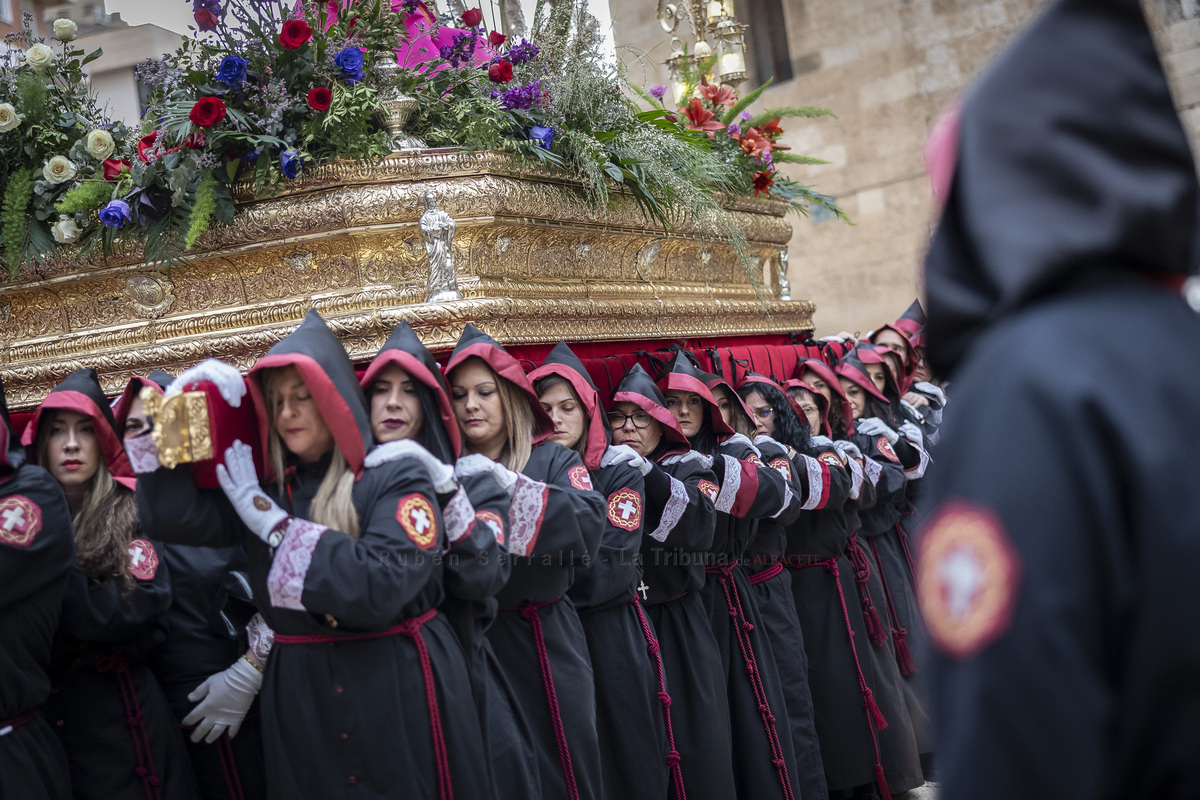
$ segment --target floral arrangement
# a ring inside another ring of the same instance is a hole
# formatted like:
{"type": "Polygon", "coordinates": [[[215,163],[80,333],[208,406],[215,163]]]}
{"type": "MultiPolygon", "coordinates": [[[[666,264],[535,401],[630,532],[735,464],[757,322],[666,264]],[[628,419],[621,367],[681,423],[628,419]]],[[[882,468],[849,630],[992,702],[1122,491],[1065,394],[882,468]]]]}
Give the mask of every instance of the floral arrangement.
{"type": "Polygon", "coordinates": [[[784,198],[801,214],[814,202],[844,217],[835,202],[779,175],[777,162],[822,163],[784,151],[778,123],[783,116],[827,114],[822,109],[786,109],[751,116],[747,110],[762,89],[741,98],[701,78],[694,98],[680,111],[664,108],[660,86],[647,92],[625,80],[622,66],[604,58],[599,28],[580,0],[539,3],[529,32],[520,38],[485,29],[479,8],[466,11],[453,27],[441,25],[419,0],[228,0],[192,0],[196,31],[174,54],[138,66],[138,79],[152,91],[136,133],[104,118],[85,88],[83,67],[101,54],[72,49],[75,31],[65,19],[56,23],[53,44],[33,37],[28,27],[7,42],[25,53],[16,65],[0,65],[0,256],[14,275],[22,263],[44,259],[69,244],[85,257],[140,243],[146,262],[168,267],[182,258],[213,221],[229,224],[236,213],[231,184],[250,178],[258,195],[284,188],[308,167],[338,159],[377,160],[391,152],[390,136],[382,123],[383,101],[411,94],[419,106],[407,129],[433,146],[505,150],[519,161],[567,171],[583,180],[596,207],[605,208],[614,189],[630,193],[646,216],[668,229],[686,215],[728,238],[752,270],[743,237],[720,203],[720,196],[767,193],[784,198]],[[637,94],[649,101],[650,109],[637,107],[637,94]]]}

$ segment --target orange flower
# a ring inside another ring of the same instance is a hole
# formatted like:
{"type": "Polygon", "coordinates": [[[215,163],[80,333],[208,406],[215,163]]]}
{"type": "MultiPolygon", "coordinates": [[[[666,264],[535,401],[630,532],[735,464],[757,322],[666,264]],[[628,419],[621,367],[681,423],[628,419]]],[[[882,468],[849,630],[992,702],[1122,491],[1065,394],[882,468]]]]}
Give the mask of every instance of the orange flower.
{"type": "Polygon", "coordinates": [[[715,106],[733,106],[734,102],[734,94],[731,88],[724,86],[713,86],[708,83],[706,76],[702,76],[700,90],[701,94],[715,106]]]}
{"type": "Polygon", "coordinates": [[[713,131],[722,130],[726,127],[714,119],[716,115],[703,107],[699,98],[693,97],[684,111],[689,120],[688,129],[707,132],[708,136],[713,137],[713,131]]]}
{"type": "Polygon", "coordinates": [[[756,196],[762,193],[770,193],[770,188],[773,184],[773,178],[771,173],[763,171],[755,173],[753,180],[753,184],[754,192],[756,196]]]}
{"type": "Polygon", "coordinates": [[[772,150],[789,150],[789,146],[777,143],[776,140],[783,132],[783,128],[779,127],[780,118],[777,118],[760,127],[761,135],[767,140],[767,145],[765,149],[772,150]]]}

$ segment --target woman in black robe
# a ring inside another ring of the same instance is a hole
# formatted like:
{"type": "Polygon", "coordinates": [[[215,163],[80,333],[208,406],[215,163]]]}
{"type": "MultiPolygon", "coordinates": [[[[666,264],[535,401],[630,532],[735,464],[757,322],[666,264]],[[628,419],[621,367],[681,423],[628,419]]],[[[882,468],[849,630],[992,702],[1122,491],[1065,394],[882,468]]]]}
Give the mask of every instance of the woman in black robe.
{"type": "MultiPolygon", "coordinates": [[[[161,543],[157,552],[170,571],[172,602],[165,615],[167,640],[153,652],[150,662],[177,719],[191,735],[184,738],[203,800],[236,800],[265,797],[266,791],[258,704],[254,703],[262,684],[262,663],[248,646],[247,626],[265,624],[256,616],[247,573],[245,552],[240,545],[218,548],[161,543]]],[[[171,375],[156,369],[147,377],[133,376],[113,407],[114,419],[132,463],[138,456],[141,437],[151,436],[151,425],[140,396],[145,387],[161,393],[173,380],[171,375]]]]}
{"type": "MultiPolygon", "coordinates": [[[[139,479],[139,503],[144,517],[164,538],[216,547],[241,542],[247,551],[252,586],[263,616],[276,635],[261,694],[269,797],[281,800],[304,796],[445,798],[487,796],[487,780],[476,764],[483,747],[464,654],[451,625],[436,610],[442,599],[440,552],[447,534],[426,463],[410,457],[366,469],[363,462],[373,443],[366,406],[351,363],[339,341],[316,312],[310,312],[302,325],[259,360],[246,380],[258,418],[262,451],[268,455],[260,484],[250,446],[235,441],[216,470],[223,492],[197,490],[188,471],[160,469],[139,479]]],[[[240,404],[235,370],[218,362],[211,367],[227,401],[240,404]]]]}
{"type": "Polygon", "coordinates": [[[73,516],[77,560],[71,569],[55,642],[51,673],[52,695],[45,709],[67,752],[74,797],[119,799],[198,798],[198,789],[182,735],[163,690],[147,664],[148,655],[166,639],[165,613],[172,602],[170,572],[139,516],[133,491],[135,479],[95,370],[87,368],[74,371],[45,398],[28,426],[25,437],[34,461],[48,470],[62,488],[73,516]]]}
{"type": "Polygon", "coordinates": [[[540,400],[555,427],[548,440],[576,451],[588,469],[593,486],[605,499],[604,529],[599,548],[589,564],[578,568],[569,595],[577,608],[586,635],[596,684],[597,721],[605,792],[608,796],[651,799],[668,797],[668,783],[682,791],[682,775],[670,725],[670,706],[654,635],[636,594],[642,575],[638,557],[644,530],[645,487],[641,469],[649,469],[649,462],[627,448],[610,447],[611,434],[598,392],[582,363],[565,343],[558,343],[542,366],[530,373],[540,400]]]}
{"type": "Polygon", "coordinates": [[[693,449],[712,459],[717,484],[712,491],[717,515],[714,538],[706,566],[707,580],[702,592],[722,659],[731,720],[734,776],[739,798],[780,797],[789,800],[798,794],[796,758],[780,677],[760,612],[749,590],[748,577],[740,562],[756,532],[758,520],[780,514],[789,503],[790,491],[783,475],[765,464],[747,436],[737,433],[725,422],[718,404],[699,372],[681,351],[659,382],[670,411],[674,414],[693,449]]]}
{"type": "Polygon", "coordinates": [[[68,759],[42,708],[51,693],[48,672],[55,629],[59,620],[69,574],[75,559],[69,510],[60,485],[45,469],[26,462],[24,450],[12,432],[3,393],[0,386],[0,641],[5,642],[0,654],[0,797],[36,800],[68,800],[71,796],[68,759]]]}
{"type": "Polygon", "coordinates": [[[545,439],[554,430],[521,366],[495,341],[468,323],[446,367],[455,413],[463,433],[465,450],[491,459],[458,474],[487,471],[512,492],[507,545],[512,562],[510,578],[497,595],[500,612],[487,634],[509,681],[523,702],[516,710],[532,732],[543,797],[604,798],[597,732],[594,679],[582,625],[567,592],[573,581],[575,565],[597,554],[602,530],[604,499],[592,489],[587,469],[575,452],[545,439]]]}
{"type": "Polygon", "coordinates": [[[657,638],[671,702],[672,723],[686,794],[690,800],[728,800],[736,794],[732,770],[732,746],[729,711],[722,658],[700,593],[705,581],[705,556],[711,547],[717,514],[713,505],[717,485],[709,458],[692,450],[653,380],[638,363],[627,373],[615,389],[608,418],[615,446],[627,445],[651,464],[644,476],[646,507],[641,551],[643,575],[638,591],[657,638]]]}
{"type": "MultiPolygon", "coordinates": [[[[485,633],[497,614],[496,594],[508,580],[510,567],[504,546],[508,531],[509,495],[489,473],[462,476],[461,486],[448,486],[438,497],[447,526],[449,548],[445,555],[443,579],[446,595],[440,609],[457,631],[467,657],[485,748],[481,766],[489,771],[493,794],[499,800],[535,800],[540,797],[540,784],[533,754],[532,735],[514,709],[520,702],[498,662],[485,633]]],[[[373,435],[379,444],[368,456],[368,465],[411,455],[411,442],[416,442],[442,463],[451,467],[459,460],[463,441],[452,407],[448,386],[434,358],[406,322],[399,323],[360,379],[369,406],[373,435]]],[[[465,462],[481,456],[465,456],[465,462]]]]}

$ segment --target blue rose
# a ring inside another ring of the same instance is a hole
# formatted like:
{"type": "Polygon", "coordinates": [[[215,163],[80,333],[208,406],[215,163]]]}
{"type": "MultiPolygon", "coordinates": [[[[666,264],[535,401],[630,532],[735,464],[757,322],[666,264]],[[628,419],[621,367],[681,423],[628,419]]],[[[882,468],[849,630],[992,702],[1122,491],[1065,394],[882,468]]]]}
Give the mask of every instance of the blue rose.
{"type": "Polygon", "coordinates": [[[224,83],[232,89],[239,89],[246,78],[247,60],[235,55],[228,55],[223,59],[214,79],[224,83]]]}
{"type": "Polygon", "coordinates": [[[259,152],[254,148],[246,153],[241,158],[241,163],[247,166],[255,164],[259,156],[259,152]]]}
{"type": "Polygon", "coordinates": [[[304,161],[296,151],[292,150],[286,150],[281,155],[281,167],[284,174],[288,179],[294,179],[304,170],[304,161]]]}
{"type": "Polygon", "coordinates": [[[338,53],[334,58],[334,63],[341,71],[348,84],[353,85],[362,80],[364,76],[362,69],[363,65],[363,53],[358,47],[347,47],[338,53]]]}
{"type": "Polygon", "coordinates": [[[545,149],[549,150],[553,142],[555,135],[554,129],[546,126],[532,126],[529,130],[529,139],[540,145],[545,149]]]}
{"type": "Polygon", "coordinates": [[[106,226],[120,229],[124,227],[125,222],[131,220],[132,216],[129,204],[123,200],[119,199],[113,199],[98,212],[99,220],[106,226]]]}

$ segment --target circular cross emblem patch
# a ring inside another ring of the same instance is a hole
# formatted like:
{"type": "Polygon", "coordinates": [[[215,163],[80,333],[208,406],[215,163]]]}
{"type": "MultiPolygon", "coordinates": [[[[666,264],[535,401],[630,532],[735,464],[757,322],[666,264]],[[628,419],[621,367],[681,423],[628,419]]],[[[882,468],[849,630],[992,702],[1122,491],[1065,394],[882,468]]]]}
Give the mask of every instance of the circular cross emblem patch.
{"type": "Polygon", "coordinates": [[[642,497],[635,491],[628,488],[623,488],[609,495],[607,502],[607,515],[610,522],[618,528],[628,531],[636,530],[641,522],[642,497]]]}
{"type": "Polygon", "coordinates": [[[757,454],[752,453],[747,456],[745,460],[749,463],[753,464],[756,466],[760,467],[764,466],[763,463],[757,454]]]}
{"type": "Polygon", "coordinates": [[[156,574],[159,558],[154,547],[149,541],[139,538],[131,541],[128,547],[131,574],[138,580],[152,580],[156,574]]]}
{"type": "Polygon", "coordinates": [[[589,473],[586,467],[581,465],[577,465],[570,468],[568,475],[571,486],[580,490],[592,490],[593,488],[589,473]]]}
{"type": "Polygon", "coordinates": [[[719,494],[719,487],[713,482],[706,480],[700,480],[698,483],[699,490],[707,496],[711,501],[715,502],[719,494]]]}
{"type": "Polygon", "coordinates": [[[25,549],[31,545],[42,526],[41,512],[38,505],[22,495],[12,495],[0,499],[0,543],[25,549]]]}
{"type": "Polygon", "coordinates": [[[500,516],[494,512],[487,509],[482,511],[477,511],[475,517],[481,522],[487,525],[492,531],[497,542],[502,545],[505,543],[505,536],[503,522],[500,516]]]}
{"type": "Polygon", "coordinates": [[[787,458],[781,457],[770,460],[770,466],[778,471],[784,476],[786,480],[791,480],[791,473],[790,462],[787,458]]]}
{"type": "Polygon", "coordinates": [[[839,467],[844,466],[837,454],[831,451],[824,451],[818,455],[818,461],[830,467],[839,467]]]}
{"type": "Polygon", "coordinates": [[[876,447],[881,454],[890,461],[898,462],[899,460],[892,447],[886,437],[880,436],[876,443],[876,447]]]}
{"type": "Polygon", "coordinates": [[[950,655],[963,658],[973,655],[1002,634],[1011,622],[1020,574],[1019,560],[996,516],[987,509],[959,501],[947,504],[936,516],[923,537],[919,555],[917,580],[919,600],[932,641],[950,655]]]}
{"type": "Polygon", "coordinates": [[[400,501],[397,512],[397,520],[411,540],[422,549],[430,549],[436,544],[438,531],[437,526],[437,519],[433,509],[429,502],[423,495],[415,493],[407,496],[400,501]]]}

